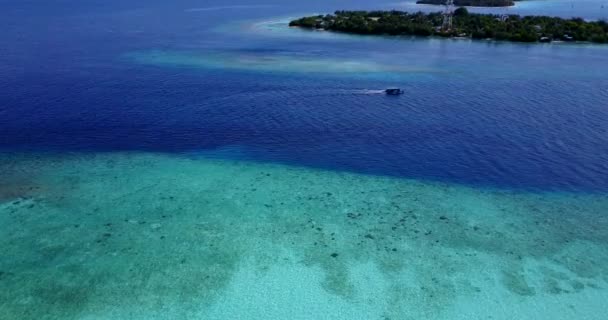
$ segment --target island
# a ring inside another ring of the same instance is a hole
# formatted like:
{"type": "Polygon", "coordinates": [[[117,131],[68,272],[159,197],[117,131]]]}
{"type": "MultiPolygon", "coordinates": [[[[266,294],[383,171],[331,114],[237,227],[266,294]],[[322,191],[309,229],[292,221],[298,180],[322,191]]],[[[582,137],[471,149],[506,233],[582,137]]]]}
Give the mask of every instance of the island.
{"type": "MultiPolygon", "coordinates": [[[[488,7],[501,7],[514,6],[514,0],[454,0],[454,5],[459,6],[467,6],[488,7]]],[[[443,5],[446,3],[446,0],[419,0],[415,3],[420,4],[443,5]]]]}
{"type": "Polygon", "coordinates": [[[481,14],[469,13],[466,8],[461,7],[453,11],[450,24],[446,24],[442,12],[426,13],[421,12],[411,13],[400,11],[337,11],[333,14],[304,17],[290,22],[289,26],[317,30],[323,30],[365,35],[418,36],[428,37],[432,36],[498,40],[521,42],[577,41],[600,43],[608,43],[608,23],[604,21],[586,21],[581,18],[562,19],[558,17],[481,14]]]}

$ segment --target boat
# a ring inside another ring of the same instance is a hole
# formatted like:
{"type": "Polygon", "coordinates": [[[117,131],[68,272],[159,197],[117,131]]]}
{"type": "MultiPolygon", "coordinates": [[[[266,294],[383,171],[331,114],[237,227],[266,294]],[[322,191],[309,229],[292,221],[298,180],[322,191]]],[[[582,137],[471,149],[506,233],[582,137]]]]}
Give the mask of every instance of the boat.
{"type": "Polygon", "coordinates": [[[404,93],[404,91],[399,88],[389,88],[385,90],[385,93],[388,95],[400,95],[404,93]]]}

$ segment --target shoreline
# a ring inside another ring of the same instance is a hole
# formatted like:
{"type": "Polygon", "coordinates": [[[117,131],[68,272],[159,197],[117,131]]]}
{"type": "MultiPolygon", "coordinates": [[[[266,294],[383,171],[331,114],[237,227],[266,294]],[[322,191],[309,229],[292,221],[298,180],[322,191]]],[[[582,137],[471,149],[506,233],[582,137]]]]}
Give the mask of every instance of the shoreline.
{"type": "Polygon", "coordinates": [[[577,45],[585,45],[604,46],[604,43],[597,43],[589,41],[571,41],[553,40],[550,42],[522,42],[503,40],[498,40],[490,38],[480,39],[473,39],[469,37],[460,37],[456,36],[452,37],[432,36],[401,35],[380,34],[376,35],[369,35],[359,34],[337,31],[321,29],[316,29],[312,30],[308,28],[297,26],[288,26],[288,28],[312,32],[322,32],[352,36],[367,37],[381,37],[391,39],[414,39],[451,40],[460,40],[458,41],[466,40],[474,42],[483,42],[502,43],[526,45],[548,45],[552,44],[559,45],[566,45],[570,46],[577,45]]]}
{"type": "Polygon", "coordinates": [[[466,38],[476,40],[491,40],[526,43],[550,43],[554,41],[571,42],[608,43],[608,23],[604,21],[586,21],[581,18],[564,19],[559,17],[486,14],[469,13],[466,8],[460,7],[454,11],[450,19],[446,20],[443,13],[439,12],[426,13],[420,12],[411,13],[404,11],[337,11],[333,14],[309,16],[290,21],[289,26],[313,30],[339,32],[350,34],[382,36],[408,36],[454,38],[466,38]]]}

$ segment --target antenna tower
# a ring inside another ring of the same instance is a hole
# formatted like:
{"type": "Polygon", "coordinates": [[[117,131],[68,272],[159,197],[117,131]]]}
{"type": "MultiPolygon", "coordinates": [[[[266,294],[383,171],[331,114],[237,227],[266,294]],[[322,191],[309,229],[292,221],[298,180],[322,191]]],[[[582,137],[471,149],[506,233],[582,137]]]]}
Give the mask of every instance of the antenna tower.
{"type": "Polygon", "coordinates": [[[454,9],[454,0],[446,0],[445,7],[443,14],[443,19],[442,30],[444,31],[448,31],[452,30],[452,24],[454,9]]]}

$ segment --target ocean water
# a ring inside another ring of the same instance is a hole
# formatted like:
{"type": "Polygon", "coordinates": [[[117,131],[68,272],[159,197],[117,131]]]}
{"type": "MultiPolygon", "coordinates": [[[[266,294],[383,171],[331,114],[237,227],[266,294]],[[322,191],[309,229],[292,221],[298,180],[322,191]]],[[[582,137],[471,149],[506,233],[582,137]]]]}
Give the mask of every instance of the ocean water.
{"type": "MultiPolygon", "coordinates": [[[[331,1],[289,2],[217,1],[2,1],[0,41],[0,112],[0,319],[605,319],[608,278],[608,46],[585,44],[520,44],[479,41],[409,38],[363,37],[287,28],[288,18],[340,9],[430,8],[400,2],[331,1]],[[399,85],[406,93],[396,98],[383,95],[382,88],[399,85]]],[[[513,8],[492,10],[601,19],[605,15],[602,1],[554,1],[526,1],[513,8]]]]}

